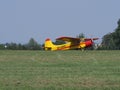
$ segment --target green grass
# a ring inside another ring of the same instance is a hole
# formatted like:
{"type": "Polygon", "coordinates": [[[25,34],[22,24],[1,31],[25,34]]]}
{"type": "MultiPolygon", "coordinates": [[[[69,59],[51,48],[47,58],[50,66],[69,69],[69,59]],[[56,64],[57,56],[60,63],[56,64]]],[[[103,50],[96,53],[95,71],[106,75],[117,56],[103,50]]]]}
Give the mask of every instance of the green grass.
{"type": "Polygon", "coordinates": [[[7,50],[3,51],[0,51],[0,90],[120,90],[120,51],[83,51],[85,52],[80,51],[76,51],[72,50],[68,51],[12,51],[7,50]]]}

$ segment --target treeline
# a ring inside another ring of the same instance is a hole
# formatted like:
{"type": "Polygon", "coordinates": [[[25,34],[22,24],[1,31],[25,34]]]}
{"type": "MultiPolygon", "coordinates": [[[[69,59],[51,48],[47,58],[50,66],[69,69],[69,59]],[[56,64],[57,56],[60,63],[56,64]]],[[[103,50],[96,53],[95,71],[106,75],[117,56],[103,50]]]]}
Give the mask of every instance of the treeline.
{"type": "Polygon", "coordinates": [[[116,29],[113,31],[115,32],[109,33],[103,36],[101,46],[99,49],[113,50],[120,50],[120,18],[117,23],[118,25],[116,29]]]}
{"type": "Polygon", "coordinates": [[[35,41],[32,37],[27,44],[22,44],[18,43],[20,44],[14,43],[12,43],[0,44],[0,49],[3,50],[42,50],[43,49],[42,45],[37,43],[37,41],[35,41]]]}
{"type": "MultiPolygon", "coordinates": [[[[97,46],[97,49],[94,43],[93,47],[87,49],[90,50],[96,49],[101,50],[120,50],[120,18],[117,23],[118,25],[116,29],[114,31],[103,36],[102,41],[102,43],[97,46]]],[[[12,43],[0,44],[0,50],[5,50],[3,49],[10,50],[43,50],[44,44],[40,45],[42,44],[37,43],[37,41],[35,41],[32,37],[27,44],[22,44],[18,43],[20,44],[12,43]]],[[[85,35],[82,33],[81,33],[75,37],[79,38],[85,38],[85,35]]],[[[52,43],[56,44],[62,44],[65,42],[61,41],[57,41],[52,43]]]]}

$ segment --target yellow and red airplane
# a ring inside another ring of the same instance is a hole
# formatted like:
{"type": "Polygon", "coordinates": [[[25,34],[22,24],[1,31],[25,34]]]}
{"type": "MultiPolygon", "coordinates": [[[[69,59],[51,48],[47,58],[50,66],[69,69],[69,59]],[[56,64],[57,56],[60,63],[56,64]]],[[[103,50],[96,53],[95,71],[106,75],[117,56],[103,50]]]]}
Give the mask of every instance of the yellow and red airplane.
{"type": "Polygon", "coordinates": [[[99,39],[97,38],[80,38],[66,37],[62,37],[55,39],[58,40],[62,40],[66,42],[65,44],[57,45],[53,44],[51,40],[48,38],[45,40],[44,47],[45,50],[51,50],[49,51],[59,50],[63,50],[76,49],[83,49],[87,47],[90,47],[95,43],[92,41],[97,40],[99,39]]]}

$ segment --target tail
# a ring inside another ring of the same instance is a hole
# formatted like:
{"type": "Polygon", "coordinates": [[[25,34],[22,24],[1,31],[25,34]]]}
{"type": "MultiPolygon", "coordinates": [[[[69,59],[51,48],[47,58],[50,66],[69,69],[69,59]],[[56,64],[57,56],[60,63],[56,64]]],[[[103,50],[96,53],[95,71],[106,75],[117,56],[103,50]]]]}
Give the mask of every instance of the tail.
{"type": "Polygon", "coordinates": [[[45,50],[54,50],[54,48],[55,46],[49,38],[48,37],[45,41],[44,46],[45,50]]]}

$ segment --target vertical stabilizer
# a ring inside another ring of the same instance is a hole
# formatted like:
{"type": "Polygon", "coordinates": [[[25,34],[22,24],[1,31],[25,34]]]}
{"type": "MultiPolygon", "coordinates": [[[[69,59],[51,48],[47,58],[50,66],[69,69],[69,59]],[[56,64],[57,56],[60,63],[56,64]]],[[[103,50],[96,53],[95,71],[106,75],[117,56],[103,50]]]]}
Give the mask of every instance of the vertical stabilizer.
{"type": "Polygon", "coordinates": [[[45,47],[44,45],[45,49],[46,50],[53,50],[55,46],[49,38],[48,37],[45,41],[45,47]]]}

